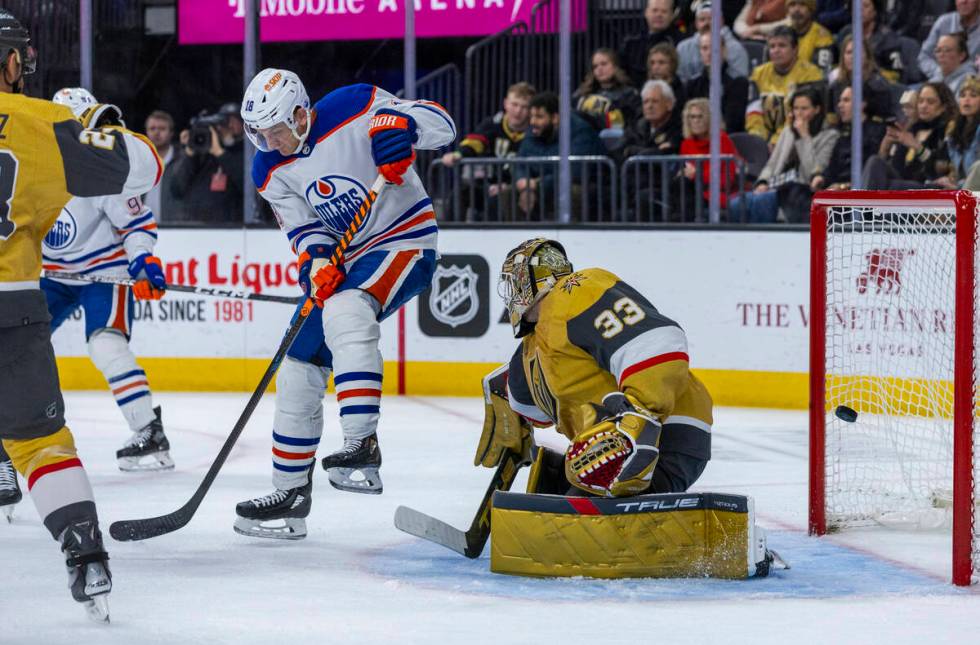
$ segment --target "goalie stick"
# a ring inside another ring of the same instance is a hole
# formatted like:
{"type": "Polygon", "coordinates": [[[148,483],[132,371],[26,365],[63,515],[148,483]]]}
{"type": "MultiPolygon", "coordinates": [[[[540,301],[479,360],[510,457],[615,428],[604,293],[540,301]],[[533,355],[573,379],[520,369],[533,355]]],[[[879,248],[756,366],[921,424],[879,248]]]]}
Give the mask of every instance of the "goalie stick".
{"type": "MultiPolygon", "coordinates": [[[[174,284],[168,284],[166,290],[170,291],[225,298],[281,303],[295,305],[300,303],[303,299],[295,297],[270,295],[244,291],[206,287],[202,287],[174,284]]],[[[54,279],[66,279],[97,283],[104,283],[131,286],[138,281],[134,279],[97,275],[85,275],[61,271],[45,270],[44,277],[54,279]]]]}
{"type": "MultiPolygon", "coordinates": [[[[174,512],[152,518],[116,521],[111,524],[109,530],[111,536],[118,541],[134,541],[147,539],[175,531],[186,525],[193,517],[250,418],[254,410],[314,305],[312,300],[308,299],[287,331],[278,349],[230,434],[227,438],[198,488],[188,502],[174,512]]],[[[331,262],[335,265],[342,264],[345,251],[360,228],[385,185],[384,177],[379,175],[370,189],[357,214],[338,243],[331,257],[331,262]]]]}
{"type": "Polygon", "coordinates": [[[475,516],[468,530],[462,531],[438,519],[406,506],[399,506],[396,510],[394,520],[395,527],[402,531],[448,548],[470,559],[474,559],[480,556],[490,535],[490,514],[493,494],[498,490],[505,491],[510,489],[521,467],[527,464],[520,454],[508,449],[501,458],[475,516]]]}

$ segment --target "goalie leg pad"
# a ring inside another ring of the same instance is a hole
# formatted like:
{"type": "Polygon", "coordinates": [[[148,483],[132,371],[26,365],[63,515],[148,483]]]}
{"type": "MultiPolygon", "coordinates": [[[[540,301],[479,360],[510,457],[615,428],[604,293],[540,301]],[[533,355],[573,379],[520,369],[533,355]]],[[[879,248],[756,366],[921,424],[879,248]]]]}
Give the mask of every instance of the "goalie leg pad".
{"type": "Polygon", "coordinates": [[[327,384],[328,369],[287,357],[283,361],[277,376],[276,406],[273,430],[273,484],[277,489],[288,490],[308,484],[310,467],[315,459],[315,454],[323,431],[323,412],[322,403],[327,384]]]}
{"type": "Polygon", "coordinates": [[[491,572],[531,576],[583,576],[603,578],[650,577],[660,578],[699,577],[738,579],[767,574],[774,559],[766,548],[765,533],[755,526],[753,500],[745,496],[711,493],[647,495],[609,499],[497,492],[494,496],[491,523],[491,572]]]}
{"type": "Polygon", "coordinates": [[[359,288],[340,292],[325,301],[322,312],[322,321],[325,342],[333,357],[334,379],[340,411],[340,422],[345,439],[363,439],[375,433],[380,415],[380,406],[383,360],[379,350],[380,328],[377,318],[381,307],[373,297],[359,288]]]}
{"type": "Polygon", "coordinates": [[[93,332],[88,341],[88,352],[93,363],[103,374],[123,415],[133,432],[140,430],[155,420],[151,395],[145,373],[138,364],[126,338],[120,331],[112,328],[103,328],[93,332]]]}

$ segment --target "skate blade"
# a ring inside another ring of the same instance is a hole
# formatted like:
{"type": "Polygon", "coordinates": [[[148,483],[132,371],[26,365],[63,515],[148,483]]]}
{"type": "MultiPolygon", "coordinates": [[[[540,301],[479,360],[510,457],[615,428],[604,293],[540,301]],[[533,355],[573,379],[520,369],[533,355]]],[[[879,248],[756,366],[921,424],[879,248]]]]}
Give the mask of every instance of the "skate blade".
{"type": "Polygon", "coordinates": [[[88,617],[95,622],[102,624],[110,624],[110,618],[108,600],[108,593],[104,593],[99,595],[94,596],[89,600],[83,603],[88,617]]]}
{"type": "Polygon", "coordinates": [[[249,537],[286,540],[299,540],[306,537],[307,531],[305,520],[301,518],[284,518],[273,522],[282,521],[281,525],[270,524],[239,517],[235,521],[233,528],[236,533],[249,537]]]}
{"type": "Polygon", "coordinates": [[[377,467],[359,469],[355,468],[342,468],[338,467],[327,469],[329,483],[336,489],[348,492],[377,495],[383,493],[383,484],[377,467]]]}
{"type": "Polygon", "coordinates": [[[124,472],[139,472],[173,470],[175,466],[174,462],[167,451],[136,457],[118,457],[117,461],[119,469],[124,472]]]}
{"type": "Polygon", "coordinates": [[[0,507],[0,513],[2,513],[8,523],[13,523],[13,516],[16,504],[11,504],[0,507]]]}

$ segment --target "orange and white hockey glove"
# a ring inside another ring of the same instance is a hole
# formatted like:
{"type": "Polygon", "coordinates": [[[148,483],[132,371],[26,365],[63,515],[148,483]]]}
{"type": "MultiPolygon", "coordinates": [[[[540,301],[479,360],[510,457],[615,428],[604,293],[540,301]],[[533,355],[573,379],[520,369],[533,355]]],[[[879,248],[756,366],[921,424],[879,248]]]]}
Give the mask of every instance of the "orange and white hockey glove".
{"type": "Polygon", "coordinates": [[[318,307],[322,307],[324,301],[332,295],[345,279],[346,275],[342,268],[336,266],[329,261],[334,249],[332,245],[317,244],[309,247],[301,254],[298,260],[299,276],[299,283],[304,292],[308,297],[312,298],[318,307]]]}

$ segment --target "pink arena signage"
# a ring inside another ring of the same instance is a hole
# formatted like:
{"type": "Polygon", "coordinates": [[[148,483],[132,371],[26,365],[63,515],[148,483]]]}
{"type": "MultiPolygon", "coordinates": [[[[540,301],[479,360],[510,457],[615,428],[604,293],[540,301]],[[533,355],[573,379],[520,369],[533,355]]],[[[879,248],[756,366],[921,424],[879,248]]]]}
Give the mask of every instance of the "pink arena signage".
{"type": "MultiPolygon", "coordinates": [[[[405,17],[403,11],[405,0],[256,0],[261,10],[261,38],[263,42],[383,39],[403,37],[405,17]]],[[[476,36],[496,33],[518,20],[529,20],[535,0],[415,0],[416,14],[416,33],[418,37],[476,36]]],[[[179,43],[184,44],[239,43],[243,41],[244,23],[244,0],[178,0],[179,43]]]]}

